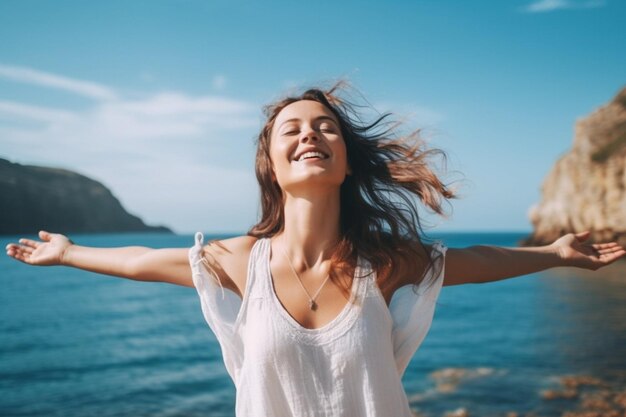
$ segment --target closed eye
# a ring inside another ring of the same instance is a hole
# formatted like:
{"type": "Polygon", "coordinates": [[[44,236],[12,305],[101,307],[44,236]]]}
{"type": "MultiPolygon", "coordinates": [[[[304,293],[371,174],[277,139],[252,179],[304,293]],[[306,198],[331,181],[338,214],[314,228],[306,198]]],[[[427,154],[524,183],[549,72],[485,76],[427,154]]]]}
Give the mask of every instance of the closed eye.
{"type": "MultiPolygon", "coordinates": [[[[330,128],[323,128],[325,129],[320,129],[321,132],[326,133],[334,133],[334,129],[330,128]]],[[[294,131],[296,130],[292,131],[284,132],[283,135],[291,135],[299,133],[299,131],[294,131]]]]}
{"type": "Polygon", "coordinates": [[[326,122],[321,124],[320,125],[319,127],[321,132],[329,133],[333,133],[335,132],[335,128],[333,125],[326,122]]]}

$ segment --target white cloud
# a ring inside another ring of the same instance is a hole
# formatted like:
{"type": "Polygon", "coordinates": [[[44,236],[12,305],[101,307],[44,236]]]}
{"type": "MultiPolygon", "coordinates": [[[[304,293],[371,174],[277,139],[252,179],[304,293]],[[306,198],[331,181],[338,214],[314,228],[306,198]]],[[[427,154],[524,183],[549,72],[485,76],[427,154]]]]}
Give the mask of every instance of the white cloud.
{"type": "MultiPolygon", "coordinates": [[[[253,138],[260,125],[260,107],[254,103],[217,95],[194,96],[176,91],[162,91],[140,97],[127,98],[121,91],[105,100],[93,102],[91,106],[78,110],[39,106],[14,101],[0,100],[0,156],[19,163],[63,167],[77,171],[104,183],[120,200],[128,211],[139,216],[150,224],[165,224],[179,231],[205,230],[209,231],[246,230],[256,218],[257,206],[253,138]]],[[[61,77],[70,85],[76,85],[74,80],[61,77]]],[[[44,73],[30,69],[21,73],[44,73]]],[[[42,85],[30,77],[32,84],[42,85]]],[[[103,91],[114,91],[103,86],[103,91]]]]}
{"type": "Polygon", "coordinates": [[[537,13],[547,12],[551,11],[565,9],[575,9],[596,8],[606,6],[606,0],[588,0],[584,1],[564,0],[537,0],[521,9],[522,12],[537,13]]]}
{"type": "Polygon", "coordinates": [[[64,110],[53,109],[42,107],[0,100],[0,116],[5,116],[11,119],[23,119],[35,121],[52,123],[58,121],[63,121],[67,122],[75,119],[75,115],[71,112],[64,110]]]}
{"type": "Polygon", "coordinates": [[[125,100],[106,102],[96,108],[86,119],[89,124],[88,130],[104,131],[119,138],[145,138],[172,137],[179,138],[183,137],[208,135],[212,131],[245,129],[256,126],[258,122],[254,115],[256,107],[249,103],[218,96],[209,96],[193,97],[177,92],[163,92],[138,100],[125,100]],[[94,123],[96,128],[90,127],[94,123]]]}
{"type": "Polygon", "coordinates": [[[10,66],[0,64],[0,78],[46,87],[59,89],[79,95],[97,100],[111,100],[116,98],[117,94],[111,89],[102,85],[88,81],[73,79],[24,67],[10,66]]]}
{"type": "Polygon", "coordinates": [[[179,93],[167,92],[160,93],[137,100],[117,100],[98,103],[92,107],[81,111],[72,111],[36,106],[9,101],[0,101],[0,119],[11,119],[17,117],[46,123],[40,130],[33,132],[29,129],[35,141],[45,137],[51,138],[60,143],[73,143],[72,138],[94,142],[98,139],[106,140],[107,147],[116,142],[126,147],[131,147],[135,144],[142,146],[161,138],[178,140],[216,137],[226,130],[246,130],[257,126],[258,121],[254,114],[256,107],[249,103],[221,97],[192,97],[179,93]]]}

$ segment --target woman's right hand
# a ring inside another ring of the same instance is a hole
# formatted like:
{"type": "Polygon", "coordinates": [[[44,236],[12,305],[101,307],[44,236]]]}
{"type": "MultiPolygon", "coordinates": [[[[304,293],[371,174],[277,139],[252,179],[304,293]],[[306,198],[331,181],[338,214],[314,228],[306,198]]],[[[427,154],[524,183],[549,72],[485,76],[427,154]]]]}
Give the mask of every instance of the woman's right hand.
{"type": "Polygon", "coordinates": [[[62,234],[54,233],[49,233],[43,230],[39,232],[39,236],[42,241],[37,241],[23,238],[19,240],[19,244],[9,243],[6,247],[7,255],[24,263],[31,265],[47,266],[54,265],[63,265],[63,257],[67,250],[73,243],[69,238],[62,234]]]}
{"type": "Polygon", "coordinates": [[[43,266],[52,265],[61,265],[80,269],[101,274],[141,281],[164,282],[190,287],[194,287],[189,256],[189,248],[168,248],[154,249],[142,246],[107,247],[101,248],[76,245],[63,234],[51,233],[42,230],[38,233],[41,241],[19,238],[19,244],[10,243],[6,247],[8,255],[26,264],[43,266]]]}

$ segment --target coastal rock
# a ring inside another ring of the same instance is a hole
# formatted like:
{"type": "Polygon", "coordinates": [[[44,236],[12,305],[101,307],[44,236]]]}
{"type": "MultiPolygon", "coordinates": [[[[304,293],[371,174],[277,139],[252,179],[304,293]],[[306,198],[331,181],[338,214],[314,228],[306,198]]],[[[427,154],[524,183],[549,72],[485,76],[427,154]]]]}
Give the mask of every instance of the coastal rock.
{"type": "Polygon", "coordinates": [[[437,391],[443,393],[448,393],[456,391],[459,385],[463,382],[469,380],[484,377],[496,375],[496,370],[492,368],[482,367],[472,369],[464,368],[445,368],[434,371],[429,376],[436,381],[437,387],[437,391]]]}
{"type": "Polygon", "coordinates": [[[623,88],[611,102],[599,108],[586,117],[576,120],[573,148],[560,158],[549,173],[542,186],[542,200],[529,209],[528,215],[534,229],[532,234],[521,241],[520,245],[540,245],[549,244],[565,234],[590,230],[591,235],[587,242],[616,241],[622,245],[626,245],[626,88],[623,88]]]}
{"type": "Polygon", "coordinates": [[[548,390],[542,392],[542,398],[546,400],[565,399],[579,399],[577,403],[570,405],[577,407],[573,410],[563,410],[562,417],[622,417],[626,415],[626,411],[625,392],[619,384],[616,386],[598,378],[590,375],[567,375],[561,377],[559,381],[563,390],[548,390]]]}
{"type": "Polygon", "coordinates": [[[60,233],[102,233],[147,231],[152,232],[172,232],[169,228],[162,226],[148,226],[139,217],[129,214],[110,190],[100,183],[87,177],[68,170],[39,166],[23,165],[0,158],[0,235],[35,234],[42,229],[60,233]]]}
{"type": "Polygon", "coordinates": [[[462,407],[455,410],[444,413],[444,417],[469,417],[470,415],[467,409],[462,407]]]}
{"type": "Polygon", "coordinates": [[[547,400],[552,400],[561,398],[565,398],[569,399],[578,397],[578,392],[574,389],[567,389],[565,390],[546,390],[541,393],[542,397],[547,400]]]}

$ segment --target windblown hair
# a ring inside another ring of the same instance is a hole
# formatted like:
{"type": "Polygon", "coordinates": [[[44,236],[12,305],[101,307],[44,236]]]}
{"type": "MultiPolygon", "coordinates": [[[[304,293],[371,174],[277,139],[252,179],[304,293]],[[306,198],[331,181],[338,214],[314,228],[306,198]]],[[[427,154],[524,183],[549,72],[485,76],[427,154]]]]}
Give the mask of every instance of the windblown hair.
{"type": "MultiPolygon", "coordinates": [[[[394,284],[397,257],[401,256],[410,271],[418,271],[418,265],[426,266],[422,275],[414,281],[414,288],[423,281],[425,275],[435,262],[422,240],[423,231],[415,202],[415,195],[424,205],[445,218],[441,203],[442,198],[459,198],[456,194],[443,184],[429,166],[427,159],[431,154],[440,154],[447,160],[446,153],[439,149],[426,149],[424,140],[420,136],[421,129],[397,138],[393,135],[400,123],[385,121],[392,113],[385,113],[369,124],[364,122],[355,108],[360,107],[337,94],[349,85],[346,81],[340,80],[327,90],[312,88],[299,95],[288,96],[263,107],[266,120],[256,142],[257,147],[255,169],[261,193],[261,220],[246,233],[257,238],[274,236],[284,229],[283,193],[278,183],[273,178],[272,163],[270,157],[270,144],[272,128],[280,111],[290,104],[302,100],[319,101],[337,117],[346,147],[348,163],[352,171],[345,179],[340,188],[340,239],[331,258],[332,271],[338,270],[352,277],[358,255],[368,260],[376,273],[378,282],[381,287],[394,284]]],[[[331,280],[339,284],[336,274],[331,271],[331,280]]]]}

